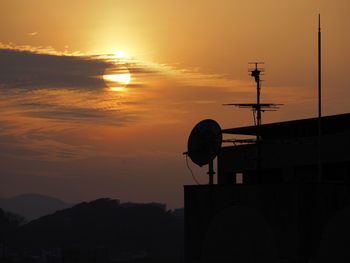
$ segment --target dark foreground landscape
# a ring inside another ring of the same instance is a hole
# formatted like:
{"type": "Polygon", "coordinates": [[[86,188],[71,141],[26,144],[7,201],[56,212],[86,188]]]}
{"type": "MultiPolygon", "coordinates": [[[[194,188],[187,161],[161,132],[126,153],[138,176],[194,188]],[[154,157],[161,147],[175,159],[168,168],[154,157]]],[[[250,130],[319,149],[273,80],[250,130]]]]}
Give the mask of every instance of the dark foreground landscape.
{"type": "Polygon", "coordinates": [[[22,216],[0,210],[0,262],[33,262],[37,263],[56,262],[82,262],[86,263],[95,262],[183,262],[183,210],[167,211],[165,205],[154,203],[147,204],[121,203],[117,200],[104,198],[89,202],[85,202],[26,223],[22,216]]]}

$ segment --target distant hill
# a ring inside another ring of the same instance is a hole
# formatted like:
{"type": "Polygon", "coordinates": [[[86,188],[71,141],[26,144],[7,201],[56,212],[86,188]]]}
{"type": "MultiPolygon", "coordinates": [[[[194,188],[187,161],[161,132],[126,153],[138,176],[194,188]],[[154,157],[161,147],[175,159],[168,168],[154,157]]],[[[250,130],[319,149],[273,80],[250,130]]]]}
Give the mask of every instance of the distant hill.
{"type": "Polygon", "coordinates": [[[66,203],[63,201],[56,198],[51,197],[43,195],[35,194],[24,194],[20,195],[10,198],[0,198],[0,206],[3,210],[12,212],[23,216],[29,221],[33,220],[46,215],[51,214],[59,210],[65,209],[73,206],[73,204],[66,203]]]}

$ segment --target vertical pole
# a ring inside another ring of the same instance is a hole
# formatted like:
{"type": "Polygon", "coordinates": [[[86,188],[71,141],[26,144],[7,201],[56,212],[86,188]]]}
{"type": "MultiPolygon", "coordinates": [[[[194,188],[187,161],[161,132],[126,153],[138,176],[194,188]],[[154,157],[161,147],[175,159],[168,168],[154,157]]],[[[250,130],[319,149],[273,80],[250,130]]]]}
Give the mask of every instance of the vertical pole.
{"type": "Polygon", "coordinates": [[[257,181],[260,182],[261,180],[260,175],[261,177],[261,114],[260,95],[260,88],[261,90],[260,83],[260,72],[258,68],[258,63],[256,63],[256,67],[255,72],[256,70],[256,76],[255,78],[257,86],[257,103],[256,107],[257,113],[257,138],[256,136],[257,144],[257,181]]]}
{"type": "Polygon", "coordinates": [[[256,173],[257,177],[256,181],[261,183],[261,165],[262,161],[261,146],[261,114],[262,110],[261,109],[260,98],[261,84],[260,75],[261,71],[258,67],[259,62],[255,62],[255,67],[256,68],[251,71],[251,76],[254,77],[257,87],[257,100],[255,105],[253,105],[253,110],[257,112],[256,127],[256,144],[257,148],[256,165],[256,173]]]}
{"type": "Polygon", "coordinates": [[[211,160],[208,165],[209,165],[209,169],[208,173],[209,177],[209,185],[213,185],[214,183],[214,182],[213,178],[215,173],[214,170],[213,164],[213,160],[211,160]]]}
{"type": "Polygon", "coordinates": [[[320,17],[320,13],[318,16],[318,182],[321,183],[322,179],[322,142],[321,138],[322,134],[321,125],[321,119],[322,115],[321,106],[322,106],[321,101],[321,54],[321,34],[320,17]]]}
{"type": "Polygon", "coordinates": [[[257,79],[256,84],[257,82],[257,119],[258,131],[258,135],[260,135],[260,131],[261,119],[261,115],[260,98],[260,79],[257,79]]]}

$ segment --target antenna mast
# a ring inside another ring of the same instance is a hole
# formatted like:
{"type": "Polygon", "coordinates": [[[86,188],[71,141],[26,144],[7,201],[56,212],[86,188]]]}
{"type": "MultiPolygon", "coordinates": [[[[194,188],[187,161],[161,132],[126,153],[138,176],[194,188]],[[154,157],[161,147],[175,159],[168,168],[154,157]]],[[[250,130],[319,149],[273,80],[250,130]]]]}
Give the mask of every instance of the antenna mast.
{"type": "Polygon", "coordinates": [[[248,64],[255,64],[255,68],[251,70],[248,70],[251,72],[251,76],[254,77],[256,83],[257,95],[257,100],[255,110],[257,114],[256,119],[257,134],[256,134],[257,154],[257,171],[259,175],[261,168],[261,107],[260,100],[261,84],[260,73],[264,70],[258,68],[258,64],[263,64],[263,62],[254,62],[248,64]]]}
{"type": "Polygon", "coordinates": [[[254,77],[256,83],[257,93],[257,100],[255,110],[257,114],[256,118],[257,132],[257,141],[259,141],[260,134],[261,118],[261,109],[260,98],[261,82],[260,75],[264,70],[265,69],[258,68],[258,64],[265,64],[262,62],[252,62],[248,64],[255,64],[255,68],[248,70],[251,72],[251,76],[254,77]]]}
{"type": "MultiPolygon", "coordinates": [[[[264,64],[264,62],[250,62],[247,64],[252,64],[256,67],[249,69],[250,74],[254,79],[256,83],[257,94],[256,103],[250,104],[249,103],[245,104],[222,104],[225,106],[237,106],[241,108],[251,108],[253,112],[254,118],[254,123],[256,126],[256,142],[257,148],[256,167],[257,173],[259,176],[261,169],[261,163],[262,159],[261,148],[261,131],[262,117],[261,113],[265,111],[274,111],[278,109],[281,104],[276,104],[266,103],[262,104],[260,101],[261,89],[261,81],[260,76],[264,69],[258,67],[259,64],[264,64]]],[[[231,142],[235,142],[235,140],[228,140],[231,142]]]]}

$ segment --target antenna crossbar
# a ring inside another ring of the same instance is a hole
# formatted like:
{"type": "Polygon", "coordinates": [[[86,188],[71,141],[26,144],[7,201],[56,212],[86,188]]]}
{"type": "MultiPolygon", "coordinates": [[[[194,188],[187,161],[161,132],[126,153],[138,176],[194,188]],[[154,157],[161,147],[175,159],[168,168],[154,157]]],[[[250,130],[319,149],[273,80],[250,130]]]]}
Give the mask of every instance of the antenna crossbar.
{"type": "Polygon", "coordinates": [[[264,103],[257,104],[255,103],[235,103],[233,104],[223,104],[223,106],[236,106],[240,108],[251,108],[255,109],[260,108],[260,109],[267,108],[278,109],[280,105],[281,107],[283,104],[264,103]]]}

